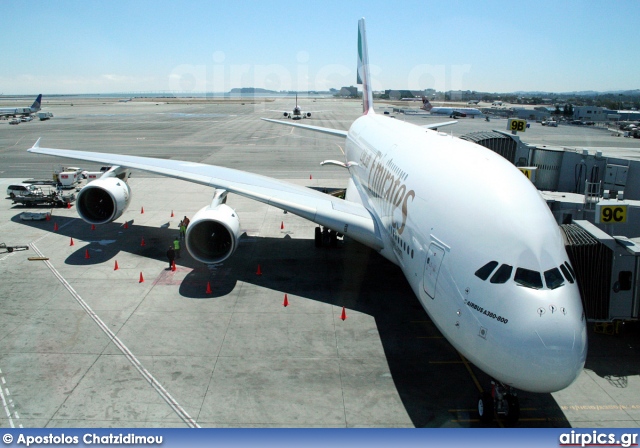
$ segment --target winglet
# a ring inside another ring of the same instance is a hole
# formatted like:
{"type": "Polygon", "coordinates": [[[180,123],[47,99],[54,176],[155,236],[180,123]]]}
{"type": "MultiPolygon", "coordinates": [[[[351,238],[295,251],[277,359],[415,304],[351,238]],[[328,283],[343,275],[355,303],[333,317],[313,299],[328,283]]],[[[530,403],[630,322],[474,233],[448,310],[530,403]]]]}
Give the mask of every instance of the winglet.
{"type": "Polygon", "coordinates": [[[36,149],[40,147],[40,144],[41,136],[35,143],[32,147],[32,148],[36,148],[36,149]]]}
{"type": "Polygon", "coordinates": [[[365,24],[365,19],[363,18],[358,21],[358,55],[357,78],[357,83],[363,85],[363,113],[365,114],[374,113],[369,64],[365,24]]]}

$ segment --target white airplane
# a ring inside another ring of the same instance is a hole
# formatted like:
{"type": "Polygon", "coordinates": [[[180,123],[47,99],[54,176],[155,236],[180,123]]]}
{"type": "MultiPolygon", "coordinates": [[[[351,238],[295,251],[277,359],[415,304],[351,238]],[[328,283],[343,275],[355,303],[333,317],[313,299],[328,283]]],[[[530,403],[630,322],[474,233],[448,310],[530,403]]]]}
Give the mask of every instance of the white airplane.
{"type": "Polygon", "coordinates": [[[283,114],[287,118],[291,118],[295,120],[303,118],[310,118],[312,113],[313,112],[322,112],[324,111],[304,111],[298,106],[297,99],[297,93],[296,96],[296,101],[295,106],[292,112],[288,111],[280,110],[270,110],[274,112],[279,112],[283,114]]]}
{"type": "Polygon", "coordinates": [[[427,98],[423,96],[422,98],[423,106],[420,108],[422,109],[436,115],[447,115],[452,118],[461,117],[483,115],[483,114],[480,110],[476,108],[454,107],[434,107],[427,98]]]}
{"type": "MultiPolygon", "coordinates": [[[[118,219],[129,204],[131,192],[126,182],[128,169],[139,169],[214,187],[212,202],[196,213],[186,232],[186,248],[195,259],[205,263],[219,263],[231,256],[236,249],[240,232],[239,217],[225,202],[229,192],[266,203],[313,221],[331,232],[343,234],[375,250],[401,268],[412,289],[439,330],[460,353],[492,378],[492,389],[478,399],[478,413],[485,422],[492,419],[495,411],[515,423],[520,412],[515,388],[533,392],[548,393],[568,387],[582,371],[587,353],[586,321],[578,288],[556,220],[534,186],[515,166],[489,149],[431,129],[441,124],[418,126],[374,113],[364,19],[359,20],[358,79],[363,85],[363,115],[346,131],[284,121],[266,120],[346,138],[346,159],[322,162],[345,167],[350,173],[345,200],[279,180],[222,167],[170,160],[39,147],[39,139],[29,152],[107,164],[113,167],[100,178],[82,188],[77,197],[77,212],[87,223],[100,224],[118,219]]],[[[317,229],[316,241],[323,236],[317,229]]]]}
{"type": "Polygon", "coordinates": [[[42,94],[39,94],[35,101],[30,107],[26,108],[0,108],[0,116],[11,116],[15,117],[20,116],[28,116],[39,111],[41,108],[41,104],[42,94]]]}

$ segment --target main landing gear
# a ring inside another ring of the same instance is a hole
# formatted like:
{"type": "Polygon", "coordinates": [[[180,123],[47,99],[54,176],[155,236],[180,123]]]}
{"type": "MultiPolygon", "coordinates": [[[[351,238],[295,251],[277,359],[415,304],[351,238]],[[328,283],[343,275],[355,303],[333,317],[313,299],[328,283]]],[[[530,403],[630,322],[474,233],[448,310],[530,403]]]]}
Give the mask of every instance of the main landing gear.
{"type": "Polygon", "coordinates": [[[325,227],[315,227],[315,247],[319,248],[322,247],[337,247],[338,238],[344,236],[339,233],[325,227]]]}
{"type": "Polygon", "coordinates": [[[494,414],[503,417],[507,426],[515,426],[519,420],[520,412],[519,401],[515,389],[492,379],[491,384],[491,391],[483,393],[479,398],[477,408],[480,419],[483,424],[488,424],[493,420],[494,414]]]}

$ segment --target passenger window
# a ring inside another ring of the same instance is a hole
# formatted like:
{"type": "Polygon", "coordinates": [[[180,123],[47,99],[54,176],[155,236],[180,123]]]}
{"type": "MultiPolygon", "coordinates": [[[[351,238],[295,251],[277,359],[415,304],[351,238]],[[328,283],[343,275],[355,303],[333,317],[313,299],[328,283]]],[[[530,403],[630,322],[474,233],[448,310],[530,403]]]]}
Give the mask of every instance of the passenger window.
{"type": "Polygon", "coordinates": [[[475,272],[475,275],[484,281],[485,281],[494,270],[498,264],[498,262],[496,261],[491,261],[479,269],[475,272]]]}
{"type": "Polygon", "coordinates": [[[554,289],[563,285],[564,283],[564,279],[561,274],[557,267],[550,270],[545,271],[544,275],[546,284],[549,289],[554,289]]]}
{"type": "Polygon", "coordinates": [[[530,270],[522,268],[517,268],[516,273],[514,278],[515,282],[523,286],[536,289],[539,289],[543,287],[541,276],[540,272],[530,270]]]}
{"type": "Polygon", "coordinates": [[[561,265],[560,268],[565,277],[569,282],[573,284],[574,283],[574,279],[573,277],[565,265],[561,265]]]}
{"type": "Polygon", "coordinates": [[[492,277],[491,276],[490,282],[496,284],[501,284],[507,282],[511,276],[512,270],[512,266],[503,264],[498,269],[492,277]]]}

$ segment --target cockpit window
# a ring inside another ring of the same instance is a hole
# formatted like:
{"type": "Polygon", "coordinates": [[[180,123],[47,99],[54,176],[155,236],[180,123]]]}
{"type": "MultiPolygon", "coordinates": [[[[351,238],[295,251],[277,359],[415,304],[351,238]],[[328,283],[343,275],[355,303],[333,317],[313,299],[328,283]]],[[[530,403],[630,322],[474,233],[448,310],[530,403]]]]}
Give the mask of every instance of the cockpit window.
{"type": "Polygon", "coordinates": [[[558,268],[554,268],[544,272],[544,275],[546,284],[549,289],[554,289],[563,285],[564,283],[564,279],[561,274],[558,268]]]}
{"type": "Polygon", "coordinates": [[[485,281],[494,270],[498,264],[498,262],[496,261],[491,261],[479,269],[475,272],[475,275],[484,281],[485,281]]]}
{"type": "Polygon", "coordinates": [[[513,267],[509,265],[502,264],[491,278],[490,281],[491,283],[498,284],[506,283],[509,279],[511,275],[513,267]]]}
{"type": "Polygon", "coordinates": [[[515,282],[523,286],[536,289],[539,289],[543,287],[541,276],[540,272],[530,270],[522,268],[517,268],[516,273],[514,279],[515,282]]]}
{"type": "Polygon", "coordinates": [[[574,283],[574,279],[573,277],[565,265],[563,264],[564,265],[560,265],[560,268],[565,277],[570,283],[574,283]]]}
{"type": "Polygon", "coordinates": [[[564,263],[564,264],[567,268],[571,274],[574,278],[577,278],[575,273],[573,269],[569,263],[567,262],[564,263]]]}

